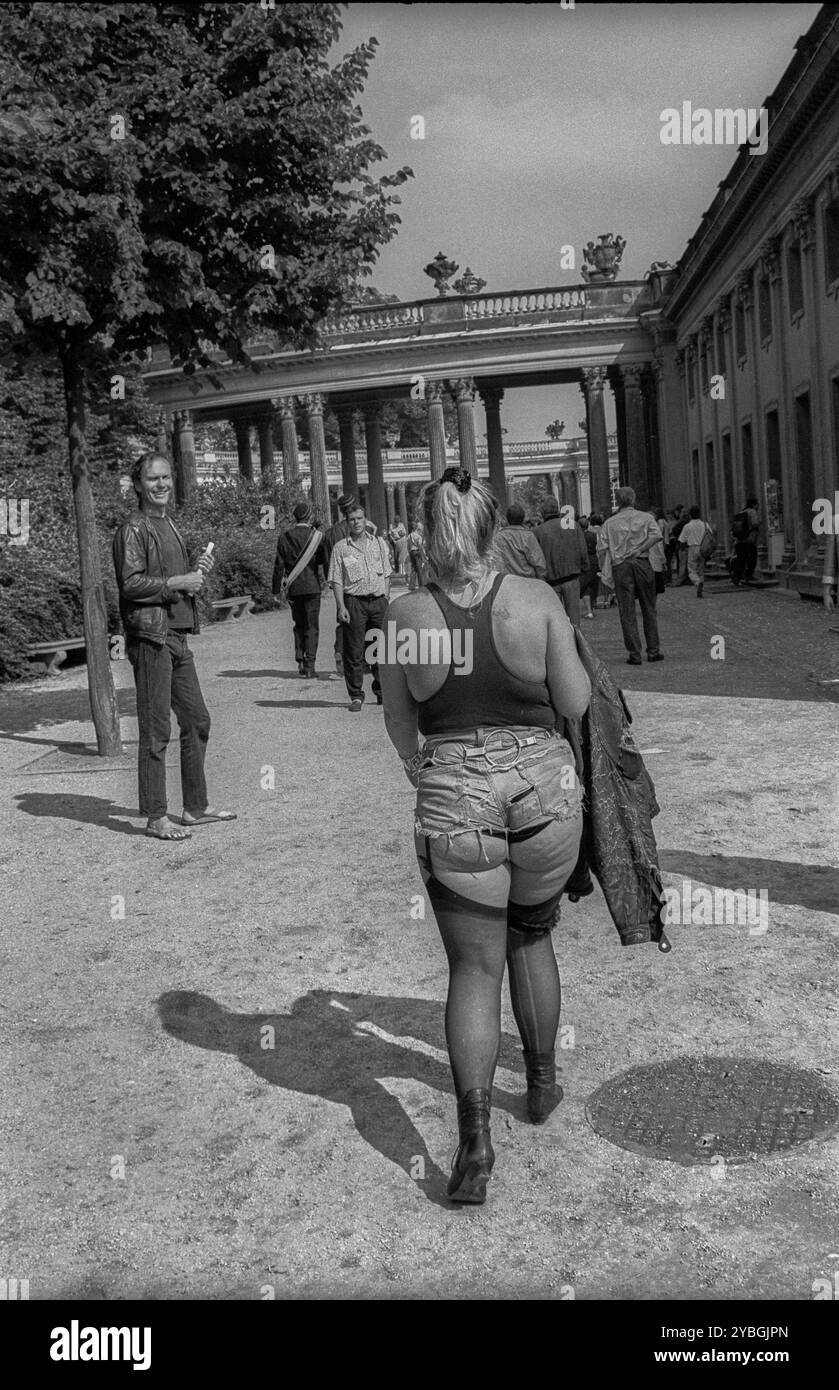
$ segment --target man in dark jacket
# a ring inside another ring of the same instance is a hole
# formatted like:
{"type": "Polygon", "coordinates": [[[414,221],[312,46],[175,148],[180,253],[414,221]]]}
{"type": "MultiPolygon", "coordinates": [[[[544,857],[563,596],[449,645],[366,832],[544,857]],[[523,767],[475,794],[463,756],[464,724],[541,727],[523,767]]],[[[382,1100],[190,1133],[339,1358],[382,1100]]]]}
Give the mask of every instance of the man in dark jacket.
{"type": "Polygon", "coordinates": [[[293,508],[294,524],[279,535],[272,584],[273,594],[287,592],[292,615],[296,659],[300,676],[314,678],[319,635],[319,618],[321,599],[321,579],[318,573],[320,569],[324,583],[328,565],[323,536],[314,529],[312,507],[307,501],[300,501],[293,508]],[[307,550],[310,552],[305,564],[285,590],[283,584],[284,576],[292,573],[307,550]],[[312,545],[317,535],[321,538],[312,545]]]}
{"type": "Polygon", "coordinates": [[[544,579],[547,573],[545,559],[535,534],[524,525],[524,509],[517,505],[510,505],[507,509],[506,525],[496,533],[494,544],[498,568],[501,573],[544,579]]]}
{"type": "Polygon", "coordinates": [[[561,517],[556,498],[548,497],[541,506],[543,522],[533,533],[543,552],[547,568],[547,581],[557,592],[565,607],[572,625],[580,626],[580,575],[587,573],[589,562],[584,532],[575,518],[573,507],[564,506],[561,517]]]}
{"type": "Polygon", "coordinates": [[[187,638],[199,629],[194,601],[215,561],[205,553],[192,569],[184,541],[165,511],[173,493],[171,465],[164,455],[150,452],[137,461],[130,476],[140,506],[116,532],[112,547],[127,654],[135,676],[139,733],[139,807],[147,819],[147,835],[168,841],[190,838],[189,830],[180,828],[167,817],[166,752],[171,730],[171,709],[176,713],[180,730],[180,759],[184,826],[236,819],[234,813],[209,808],[203,768],[210,723],[187,638]]]}

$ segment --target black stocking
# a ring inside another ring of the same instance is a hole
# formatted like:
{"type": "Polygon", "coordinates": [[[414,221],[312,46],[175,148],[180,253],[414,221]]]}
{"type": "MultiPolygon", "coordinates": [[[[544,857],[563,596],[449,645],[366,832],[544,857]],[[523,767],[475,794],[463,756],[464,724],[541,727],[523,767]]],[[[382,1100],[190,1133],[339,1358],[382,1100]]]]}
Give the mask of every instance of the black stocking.
{"type": "Polygon", "coordinates": [[[560,978],[550,932],[521,931],[511,926],[508,931],[507,958],[512,1008],[525,1050],[538,1053],[553,1053],[559,1024],[561,1001],[560,978]]]}
{"type": "Polygon", "coordinates": [[[426,885],[449,962],[450,978],[445,1020],[447,1042],[456,1093],[459,1099],[473,1088],[491,1088],[500,1046],[500,1000],[506,949],[506,907],[491,907],[466,898],[441,884],[432,876],[426,885]]]}

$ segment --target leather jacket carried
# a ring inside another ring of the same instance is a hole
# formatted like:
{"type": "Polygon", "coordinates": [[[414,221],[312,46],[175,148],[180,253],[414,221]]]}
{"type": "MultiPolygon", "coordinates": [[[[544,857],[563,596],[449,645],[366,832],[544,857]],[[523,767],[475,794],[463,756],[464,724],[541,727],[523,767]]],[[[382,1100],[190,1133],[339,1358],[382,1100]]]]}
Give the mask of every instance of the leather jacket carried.
{"type": "MultiPolygon", "coordinates": [[[[126,635],[145,638],[162,645],[167,639],[170,607],[182,596],[191,603],[194,633],[200,632],[194,597],[168,589],[161,550],[154,531],[142,511],[135,511],[115,533],[113,541],[113,558],[119,594],[120,614],[126,635]]],[[[183,538],[172,523],[188,557],[188,565],[193,565],[183,538]]]]}

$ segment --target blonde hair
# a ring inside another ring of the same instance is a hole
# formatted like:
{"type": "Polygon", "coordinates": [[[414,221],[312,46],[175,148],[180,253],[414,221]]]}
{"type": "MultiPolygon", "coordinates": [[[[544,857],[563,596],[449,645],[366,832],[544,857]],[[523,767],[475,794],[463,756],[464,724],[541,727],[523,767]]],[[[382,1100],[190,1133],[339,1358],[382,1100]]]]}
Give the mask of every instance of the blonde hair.
{"type": "Polygon", "coordinates": [[[425,551],[429,562],[437,577],[444,580],[467,578],[477,579],[493,566],[492,542],[498,525],[498,502],[490,489],[462,468],[448,468],[439,480],[434,480],[423,488],[418,500],[425,551]]]}

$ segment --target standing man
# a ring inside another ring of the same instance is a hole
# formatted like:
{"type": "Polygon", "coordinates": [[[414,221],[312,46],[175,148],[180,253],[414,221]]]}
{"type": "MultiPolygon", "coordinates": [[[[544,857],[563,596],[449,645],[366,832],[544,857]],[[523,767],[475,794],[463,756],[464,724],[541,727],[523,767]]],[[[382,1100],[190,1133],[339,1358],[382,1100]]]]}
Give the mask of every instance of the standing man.
{"type": "Polygon", "coordinates": [[[503,573],[545,579],[547,572],[545,557],[533,531],[524,525],[524,510],[521,506],[514,504],[507,507],[506,524],[495,534],[494,545],[498,570],[503,573]]]}
{"type": "MultiPolygon", "coordinates": [[[[365,638],[368,630],[381,628],[389,598],[391,565],[387,547],[382,538],[367,533],[365,511],[358,503],[350,508],[347,517],[349,535],[334,546],[330,562],[328,580],[335,595],[339,622],[344,625],[343,644],[343,665],[351,712],[360,712],[364,701],[363,691],[365,638]]],[[[378,704],[382,704],[378,667],[375,663],[371,667],[373,679],[372,687],[378,704]]]]}
{"type": "Polygon", "coordinates": [[[324,583],[328,566],[322,532],[314,527],[312,505],[306,500],[297,503],[293,510],[294,524],[279,535],[271,588],[275,595],[287,593],[292,614],[296,661],[300,675],[306,678],[314,678],[319,635],[319,616],[321,600],[321,573],[324,583]]]}
{"type": "Polygon", "coordinates": [[[171,709],[176,713],[180,730],[180,763],[183,805],[182,826],[234,820],[236,814],[209,807],[203,766],[211,723],[196,673],[187,635],[200,631],[194,601],[215,561],[205,553],[192,570],[183,539],[165,512],[173,494],[171,466],[165,455],[154,452],[142,455],[130,473],[139,508],[114,534],[113,554],[127,654],[135,676],[139,733],[139,812],[147,818],[147,835],[164,840],[183,840],[191,836],[167,817],[166,753],[171,731],[171,709]]]}
{"type": "Polygon", "coordinates": [[[696,595],[700,600],[703,595],[705,560],[700,551],[705,535],[709,528],[702,518],[699,506],[694,504],[689,509],[689,520],[681,531],[681,542],[687,546],[687,570],[690,583],[696,586],[696,595]]]}
{"type": "Polygon", "coordinates": [[[661,531],[651,514],[635,509],[635,491],[628,487],[617,488],[616,497],[618,511],[604,522],[598,540],[598,554],[602,557],[601,578],[615,589],[624,643],[629,654],[627,664],[642,664],[642,659],[635,607],[636,598],[640,605],[649,662],[663,660],[659,647],[659,637],[656,613],[656,589],[653,569],[648,557],[651,549],[662,542],[661,531]]]}
{"type": "Polygon", "coordinates": [[[541,509],[543,520],[533,533],[544,555],[547,569],[546,580],[557,592],[573,626],[580,626],[580,576],[586,574],[589,566],[588,553],[583,530],[577,521],[572,507],[564,505],[562,517],[555,497],[548,496],[542,504],[541,509]]]}
{"type": "MultiPolygon", "coordinates": [[[[326,531],[324,538],[325,567],[328,571],[334,546],[349,535],[348,514],[351,508],[357,505],[355,496],[349,494],[342,494],[336,499],[341,519],[326,531]]],[[[339,620],[336,625],[334,649],[335,668],[338,675],[344,674],[343,659],[343,648],[344,626],[339,620]]],[[[377,529],[374,523],[367,521],[366,526],[368,534],[376,535],[377,529]]]]}
{"type": "Polygon", "coordinates": [[[753,581],[757,560],[757,541],[759,533],[759,524],[758,501],[755,496],[747,497],[744,509],[734,516],[731,529],[734,542],[734,560],[731,570],[732,583],[736,586],[743,582],[749,583],[753,581]]]}

